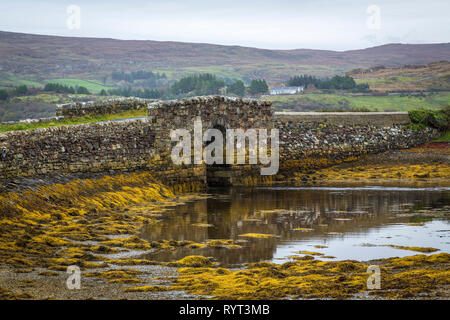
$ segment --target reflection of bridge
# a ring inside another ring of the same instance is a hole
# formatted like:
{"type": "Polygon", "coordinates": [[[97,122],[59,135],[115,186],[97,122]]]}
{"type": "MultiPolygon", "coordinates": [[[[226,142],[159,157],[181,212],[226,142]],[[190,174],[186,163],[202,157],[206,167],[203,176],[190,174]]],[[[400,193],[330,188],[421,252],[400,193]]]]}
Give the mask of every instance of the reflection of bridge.
{"type": "MultiPolygon", "coordinates": [[[[140,119],[116,122],[93,123],[4,133],[0,134],[0,147],[4,152],[0,160],[0,179],[21,176],[30,176],[55,172],[86,172],[152,170],[168,185],[181,184],[205,183],[207,171],[205,165],[173,165],[170,155],[173,144],[170,138],[170,130],[183,128],[192,131],[195,117],[200,117],[205,128],[234,129],[266,129],[277,128],[280,132],[280,171],[286,177],[292,169],[312,169],[344,159],[351,158],[367,153],[374,153],[396,148],[405,148],[429,140],[434,134],[429,131],[416,132],[409,130],[401,130],[401,126],[410,122],[407,113],[274,113],[269,102],[263,101],[212,96],[213,97],[198,97],[173,101],[159,101],[148,104],[148,118],[145,122],[140,119]]],[[[233,166],[232,170],[212,170],[214,176],[223,175],[230,184],[244,184],[251,180],[251,184],[267,183],[271,180],[260,176],[259,169],[246,165],[238,167],[233,166]]]]}
{"type": "Polygon", "coordinates": [[[239,235],[247,233],[258,233],[275,234],[281,238],[251,240],[241,249],[230,250],[209,248],[194,250],[186,249],[169,253],[165,256],[154,255],[150,259],[175,260],[190,254],[198,254],[217,257],[222,263],[235,264],[246,262],[254,262],[271,259],[281,241],[285,244],[314,238],[322,240],[332,237],[339,237],[343,234],[367,232],[371,229],[398,222],[409,222],[409,217],[393,220],[400,204],[424,201],[424,206],[436,206],[446,196],[438,192],[431,192],[424,196],[422,191],[414,192],[373,190],[345,191],[340,192],[325,190],[289,190],[259,189],[255,190],[232,188],[217,191],[216,197],[197,201],[176,208],[164,214],[164,220],[155,225],[149,225],[141,236],[147,239],[156,241],[162,238],[172,240],[189,240],[202,243],[210,239],[242,239],[239,235]],[[311,232],[293,231],[297,227],[312,228],[311,232]],[[193,224],[209,224],[213,227],[198,227],[193,224]],[[278,214],[275,209],[284,209],[278,214]],[[327,235],[328,231],[337,235],[327,235]],[[334,220],[346,218],[351,220],[334,220]]]}

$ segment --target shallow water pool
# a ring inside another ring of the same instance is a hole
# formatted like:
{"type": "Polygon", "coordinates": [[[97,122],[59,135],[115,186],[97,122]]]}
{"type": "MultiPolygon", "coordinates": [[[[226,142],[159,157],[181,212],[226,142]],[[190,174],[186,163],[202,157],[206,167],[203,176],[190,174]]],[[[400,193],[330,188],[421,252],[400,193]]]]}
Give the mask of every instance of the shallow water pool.
{"type": "Polygon", "coordinates": [[[231,266],[249,262],[267,261],[282,263],[290,260],[289,256],[300,255],[298,251],[311,251],[324,254],[316,257],[328,260],[356,259],[364,261],[372,259],[419,254],[419,252],[393,248],[385,245],[424,247],[432,247],[444,252],[450,252],[450,187],[412,187],[390,186],[334,187],[311,187],[235,188],[210,190],[211,198],[190,202],[165,213],[160,223],[148,226],[143,232],[142,237],[151,240],[192,240],[198,242],[204,242],[210,239],[234,239],[242,245],[241,249],[208,248],[196,249],[181,248],[170,252],[145,255],[150,259],[164,261],[176,260],[188,255],[197,254],[213,257],[224,266],[231,266]],[[243,237],[247,233],[269,234],[274,236],[268,239],[258,239],[243,237]]]}

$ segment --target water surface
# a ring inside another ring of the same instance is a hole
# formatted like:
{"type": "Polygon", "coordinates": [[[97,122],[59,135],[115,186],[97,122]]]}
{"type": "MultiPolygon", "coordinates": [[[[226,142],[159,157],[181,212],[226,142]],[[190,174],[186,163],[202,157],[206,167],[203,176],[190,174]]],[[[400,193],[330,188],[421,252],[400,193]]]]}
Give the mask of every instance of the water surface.
{"type": "Polygon", "coordinates": [[[142,236],[149,240],[169,239],[174,240],[192,240],[198,242],[204,242],[210,239],[227,239],[242,240],[243,249],[206,248],[200,249],[190,249],[184,248],[166,253],[148,254],[147,258],[156,260],[169,261],[182,258],[187,255],[198,254],[213,257],[227,267],[248,262],[268,261],[279,263],[289,261],[289,256],[296,255],[300,251],[316,251],[336,258],[325,258],[329,260],[353,259],[365,261],[372,259],[419,254],[416,252],[396,249],[382,245],[416,246],[437,248],[442,252],[450,252],[450,230],[449,219],[441,213],[450,211],[450,187],[396,187],[364,186],[362,187],[312,187],[235,188],[210,190],[211,198],[191,202],[175,208],[165,214],[162,221],[145,229],[142,236]],[[247,233],[272,234],[276,237],[269,239],[250,239],[239,236],[247,233]],[[314,229],[308,232],[297,231],[296,227],[314,229]],[[211,227],[199,227],[194,224],[207,224],[211,227]],[[327,247],[317,249],[317,245],[327,247]]]}

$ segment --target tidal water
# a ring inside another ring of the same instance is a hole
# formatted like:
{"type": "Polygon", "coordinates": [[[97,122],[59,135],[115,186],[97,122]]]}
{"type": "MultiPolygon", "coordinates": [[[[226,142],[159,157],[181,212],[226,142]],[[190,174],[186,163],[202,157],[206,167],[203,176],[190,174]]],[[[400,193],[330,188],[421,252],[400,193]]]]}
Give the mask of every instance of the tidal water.
{"type": "Polygon", "coordinates": [[[290,260],[289,256],[298,255],[298,251],[312,251],[321,253],[330,260],[354,259],[364,261],[374,259],[419,254],[417,252],[389,247],[385,245],[392,245],[436,248],[443,252],[450,252],[450,222],[448,214],[450,210],[450,187],[396,187],[364,186],[362,187],[311,187],[235,188],[210,190],[211,198],[191,202],[173,209],[165,213],[160,223],[148,226],[141,236],[149,240],[167,239],[172,240],[192,240],[198,242],[204,242],[210,239],[232,239],[241,241],[242,249],[207,248],[199,249],[181,248],[171,252],[145,255],[150,259],[168,261],[180,259],[187,255],[197,254],[212,257],[225,266],[231,266],[249,262],[268,261],[276,263],[282,263],[290,260]],[[275,236],[268,239],[254,239],[241,236],[247,233],[271,234],[275,236]],[[313,229],[308,231],[294,230],[297,228],[313,229]],[[202,223],[209,226],[197,226],[202,223]]]}

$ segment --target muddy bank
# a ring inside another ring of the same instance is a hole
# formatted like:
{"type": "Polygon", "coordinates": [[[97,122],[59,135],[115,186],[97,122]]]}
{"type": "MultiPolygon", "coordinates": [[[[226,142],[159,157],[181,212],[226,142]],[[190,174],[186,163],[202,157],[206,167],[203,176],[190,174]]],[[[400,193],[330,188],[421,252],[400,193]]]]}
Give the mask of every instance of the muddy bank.
{"type": "MultiPolygon", "coordinates": [[[[66,284],[67,280],[70,275],[63,271],[49,271],[44,268],[35,268],[32,270],[25,272],[21,269],[19,273],[13,266],[3,265],[0,268],[0,299],[37,299],[41,300],[54,299],[74,299],[78,300],[93,299],[146,299],[150,300],[171,299],[189,299],[193,297],[184,292],[176,291],[168,291],[160,290],[139,292],[125,291],[125,287],[131,286],[121,283],[112,283],[107,280],[90,276],[86,277],[82,273],[80,289],[69,290],[66,284]]],[[[86,270],[86,272],[109,272],[111,276],[119,277],[121,273],[124,274],[132,275],[134,279],[138,279],[143,283],[157,287],[163,287],[168,285],[171,278],[177,275],[175,268],[160,266],[140,266],[136,267],[123,267],[120,269],[104,269],[86,270]],[[165,278],[161,280],[154,278],[165,278]],[[118,272],[110,272],[116,270],[118,272]]]]}

